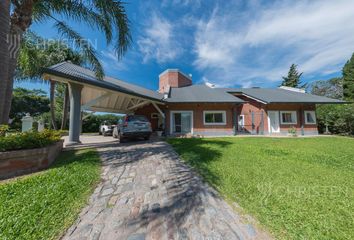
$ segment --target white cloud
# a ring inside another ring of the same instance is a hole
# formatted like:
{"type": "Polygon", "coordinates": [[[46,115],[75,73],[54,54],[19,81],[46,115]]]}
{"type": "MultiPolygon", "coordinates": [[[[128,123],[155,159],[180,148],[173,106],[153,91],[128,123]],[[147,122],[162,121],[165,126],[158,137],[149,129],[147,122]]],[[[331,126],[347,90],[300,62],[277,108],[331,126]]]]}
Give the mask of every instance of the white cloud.
{"type": "Polygon", "coordinates": [[[117,70],[121,71],[126,70],[128,70],[128,67],[126,63],[127,62],[126,58],[119,60],[114,52],[114,50],[103,50],[102,52],[101,50],[102,59],[101,57],[102,64],[105,69],[117,70]]]}
{"type": "Polygon", "coordinates": [[[175,28],[172,23],[165,19],[154,14],[147,25],[146,23],[144,34],[139,39],[137,43],[140,51],[143,55],[143,62],[146,62],[154,58],[157,62],[161,63],[174,60],[182,53],[182,49],[176,39],[175,32],[175,28]]]}
{"type": "Polygon", "coordinates": [[[233,85],[237,84],[250,86],[264,83],[268,83],[281,80],[281,76],[286,74],[290,65],[294,63],[299,64],[299,71],[304,71],[304,75],[326,75],[336,67],[340,67],[351,55],[354,50],[354,0],[319,0],[317,1],[277,1],[271,5],[263,6],[255,4],[241,12],[236,8],[221,12],[217,9],[206,21],[199,22],[195,36],[195,49],[196,59],[194,63],[196,67],[205,73],[208,78],[224,85],[233,85]]]}
{"type": "Polygon", "coordinates": [[[200,7],[201,3],[201,0],[163,0],[161,4],[161,5],[165,7],[168,6],[172,5],[173,6],[178,6],[182,7],[193,6],[195,8],[196,8],[200,7]]]}

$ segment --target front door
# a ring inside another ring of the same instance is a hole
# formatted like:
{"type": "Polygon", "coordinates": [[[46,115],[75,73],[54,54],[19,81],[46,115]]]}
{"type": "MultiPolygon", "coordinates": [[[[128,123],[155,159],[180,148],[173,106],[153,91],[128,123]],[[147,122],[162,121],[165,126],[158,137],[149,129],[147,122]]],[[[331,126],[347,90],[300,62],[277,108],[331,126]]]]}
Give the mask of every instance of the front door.
{"type": "Polygon", "coordinates": [[[192,113],[190,112],[173,112],[172,115],[172,133],[179,133],[184,134],[193,132],[192,131],[192,113]]]}
{"type": "Polygon", "coordinates": [[[269,129],[269,133],[278,133],[280,132],[279,121],[279,111],[268,111],[268,117],[269,125],[268,123],[269,129]]]}

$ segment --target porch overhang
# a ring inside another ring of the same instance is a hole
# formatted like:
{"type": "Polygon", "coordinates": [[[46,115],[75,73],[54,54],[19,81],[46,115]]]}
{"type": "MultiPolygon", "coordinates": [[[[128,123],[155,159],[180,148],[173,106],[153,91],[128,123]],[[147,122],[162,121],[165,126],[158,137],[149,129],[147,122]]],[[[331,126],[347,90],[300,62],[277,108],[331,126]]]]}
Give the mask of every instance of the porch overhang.
{"type": "Polygon", "coordinates": [[[128,114],[133,113],[138,109],[148,104],[152,103],[162,105],[166,104],[161,100],[142,95],[114,85],[114,84],[104,81],[96,83],[89,82],[84,79],[52,71],[50,69],[46,69],[43,75],[43,79],[58,82],[69,84],[71,83],[78,84],[82,86],[81,95],[81,101],[80,103],[82,111],[104,112],[128,114]]]}
{"type": "Polygon", "coordinates": [[[148,104],[152,104],[160,113],[164,117],[163,113],[160,109],[158,105],[162,105],[166,104],[162,100],[163,96],[156,92],[136,86],[120,80],[106,77],[102,80],[97,79],[92,71],[70,63],[69,62],[65,62],[43,69],[43,79],[51,81],[64,83],[68,84],[70,92],[70,105],[69,144],[75,144],[80,143],[80,135],[81,111],[117,113],[126,114],[131,114],[148,104]]]}

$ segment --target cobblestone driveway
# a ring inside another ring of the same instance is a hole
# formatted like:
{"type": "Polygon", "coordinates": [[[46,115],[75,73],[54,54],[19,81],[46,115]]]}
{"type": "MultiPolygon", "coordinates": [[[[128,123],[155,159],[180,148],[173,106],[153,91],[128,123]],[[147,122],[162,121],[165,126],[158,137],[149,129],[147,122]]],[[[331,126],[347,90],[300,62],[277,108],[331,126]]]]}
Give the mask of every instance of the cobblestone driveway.
{"type": "Polygon", "coordinates": [[[202,182],[200,178],[188,167],[181,162],[171,146],[164,142],[133,142],[135,143],[118,144],[98,149],[103,162],[102,182],[96,189],[90,200],[89,206],[84,209],[75,225],[70,228],[63,239],[103,239],[107,240],[114,239],[122,240],[127,239],[131,240],[150,239],[269,239],[268,235],[256,229],[249,224],[242,223],[240,216],[233,211],[222,199],[218,197],[217,193],[202,182]]]}

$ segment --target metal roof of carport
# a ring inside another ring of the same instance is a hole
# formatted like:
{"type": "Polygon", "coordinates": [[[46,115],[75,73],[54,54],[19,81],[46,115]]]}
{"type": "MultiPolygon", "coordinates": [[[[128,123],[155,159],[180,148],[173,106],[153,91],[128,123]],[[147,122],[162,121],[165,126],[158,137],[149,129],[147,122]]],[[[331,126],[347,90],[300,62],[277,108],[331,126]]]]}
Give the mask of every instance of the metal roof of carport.
{"type": "Polygon", "coordinates": [[[63,62],[44,69],[43,70],[43,78],[61,82],[73,82],[82,85],[83,87],[81,95],[81,100],[82,110],[105,112],[126,113],[132,112],[136,109],[150,103],[155,103],[163,104],[162,100],[163,95],[157,92],[147,89],[110,77],[105,76],[101,81],[96,77],[94,72],[90,70],[68,62],[63,62]]]}

